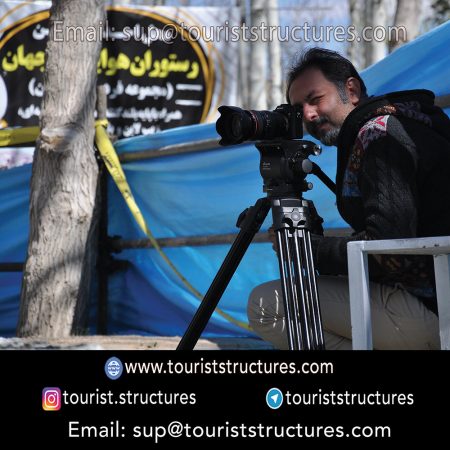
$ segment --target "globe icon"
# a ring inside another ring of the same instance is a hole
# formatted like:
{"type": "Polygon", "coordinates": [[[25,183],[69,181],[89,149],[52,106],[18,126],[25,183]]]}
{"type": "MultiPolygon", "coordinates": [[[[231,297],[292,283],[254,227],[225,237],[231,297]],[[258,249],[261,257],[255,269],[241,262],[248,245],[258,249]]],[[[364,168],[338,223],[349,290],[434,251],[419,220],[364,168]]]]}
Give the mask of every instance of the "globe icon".
{"type": "Polygon", "coordinates": [[[114,377],[118,375],[120,371],[120,366],[118,362],[114,360],[108,364],[108,370],[110,375],[114,377]]]}
{"type": "Polygon", "coordinates": [[[110,357],[107,361],[104,368],[106,373],[107,377],[114,380],[118,379],[121,375],[123,370],[123,366],[122,363],[119,358],[115,357],[110,357]]]}

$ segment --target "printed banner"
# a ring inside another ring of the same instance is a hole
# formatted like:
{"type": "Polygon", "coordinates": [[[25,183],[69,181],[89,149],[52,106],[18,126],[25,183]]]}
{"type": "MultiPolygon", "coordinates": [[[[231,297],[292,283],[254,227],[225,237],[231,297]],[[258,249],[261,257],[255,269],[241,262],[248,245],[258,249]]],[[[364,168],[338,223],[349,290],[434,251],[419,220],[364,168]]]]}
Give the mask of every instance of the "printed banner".
{"type": "Polygon", "coordinates": [[[40,106],[43,95],[43,75],[45,64],[45,46],[51,32],[55,41],[97,40],[101,39],[103,43],[97,68],[98,83],[106,86],[108,97],[108,107],[107,116],[110,123],[109,132],[120,138],[152,133],[174,127],[212,121],[217,118],[217,106],[223,103],[236,104],[236,76],[231,76],[237,66],[237,41],[229,42],[218,39],[206,39],[205,32],[210,29],[209,36],[214,35],[214,28],[224,22],[238,23],[238,8],[191,8],[108,6],[106,20],[98,26],[79,27],[67,26],[62,22],[56,22],[53,30],[49,29],[49,1],[36,4],[11,2],[5,1],[0,6],[0,128],[38,125],[40,106]]]}

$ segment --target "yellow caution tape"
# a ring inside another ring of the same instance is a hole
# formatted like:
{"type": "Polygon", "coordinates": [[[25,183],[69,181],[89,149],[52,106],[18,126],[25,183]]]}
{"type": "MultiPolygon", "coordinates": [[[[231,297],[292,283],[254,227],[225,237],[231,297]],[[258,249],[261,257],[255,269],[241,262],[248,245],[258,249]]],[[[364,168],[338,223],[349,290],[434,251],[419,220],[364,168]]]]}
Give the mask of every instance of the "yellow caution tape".
{"type": "MultiPolygon", "coordinates": [[[[126,202],[133,216],[141,229],[146,235],[155,249],[172,270],[180,279],[190,292],[194,294],[198,299],[203,300],[203,295],[191,285],[187,279],[183,276],[163,251],[147,225],[143,216],[132,194],[119,160],[114,148],[106,132],[107,119],[96,121],[95,128],[95,142],[108,170],[126,202]]],[[[218,308],[216,308],[216,312],[230,322],[247,330],[251,329],[246,323],[235,319],[231,316],[218,308]]]]}
{"type": "MultiPolygon", "coordinates": [[[[12,128],[0,129],[0,147],[16,145],[30,143],[35,143],[39,135],[40,129],[37,125],[32,127],[22,127],[12,128]]],[[[96,124],[101,122],[104,125],[103,121],[95,121],[96,124]]]]}
{"type": "Polygon", "coordinates": [[[0,130],[0,147],[9,146],[27,143],[31,143],[35,142],[39,134],[39,127],[35,126],[36,127],[29,127],[13,128],[0,130]]]}
{"type": "MultiPolygon", "coordinates": [[[[126,202],[131,212],[139,226],[149,239],[152,245],[164,260],[187,288],[191,292],[199,299],[203,300],[203,295],[192,286],[189,282],[178,270],[162,250],[152,233],[149,229],[141,212],[133,196],[120,163],[119,159],[111,142],[106,132],[106,127],[109,122],[105,119],[95,121],[95,142],[105,164],[113,179],[126,202]]],[[[39,134],[39,127],[23,127],[0,130],[0,147],[35,142],[39,134]]],[[[251,329],[246,323],[235,319],[231,316],[218,308],[216,308],[216,312],[230,322],[238,326],[247,330],[251,329]]]]}

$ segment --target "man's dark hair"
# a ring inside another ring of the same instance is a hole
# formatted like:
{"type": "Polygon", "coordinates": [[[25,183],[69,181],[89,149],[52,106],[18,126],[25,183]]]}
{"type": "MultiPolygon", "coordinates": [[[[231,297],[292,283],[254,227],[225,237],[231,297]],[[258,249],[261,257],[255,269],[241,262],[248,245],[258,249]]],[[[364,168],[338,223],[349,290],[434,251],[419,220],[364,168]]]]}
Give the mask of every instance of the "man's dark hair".
{"type": "Polygon", "coordinates": [[[367,97],[367,93],[366,86],[352,63],[337,52],[326,49],[316,47],[310,49],[303,53],[293,65],[288,73],[287,82],[286,98],[289,104],[289,90],[292,83],[297,77],[307,69],[313,67],[321,70],[326,79],[335,84],[341,98],[344,103],[348,100],[345,89],[345,83],[349,77],[354,77],[359,81],[361,88],[361,98],[367,97]]]}

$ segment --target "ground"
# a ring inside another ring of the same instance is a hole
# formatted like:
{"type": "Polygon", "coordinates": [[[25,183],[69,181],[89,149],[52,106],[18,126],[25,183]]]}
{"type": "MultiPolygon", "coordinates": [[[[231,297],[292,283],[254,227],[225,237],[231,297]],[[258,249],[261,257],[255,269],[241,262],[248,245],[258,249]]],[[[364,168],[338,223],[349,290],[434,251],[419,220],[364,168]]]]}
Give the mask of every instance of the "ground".
{"type": "MultiPolygon", "coordinates": [[[[98,350],[175,350],[180,340],[180,337],[154,337],[133,335],[123,336],[108,336],[95,335],[91,336],[74,336],[67,338],[52,339],[32,338],[0,338],[0,349],[75,349],[98,350]]],[[[270,345],[261,340],[248,338],[212,338],[210,339],[199,339],[195,348],[197,350],[262,350],[273,349],[270,345]]]]}

